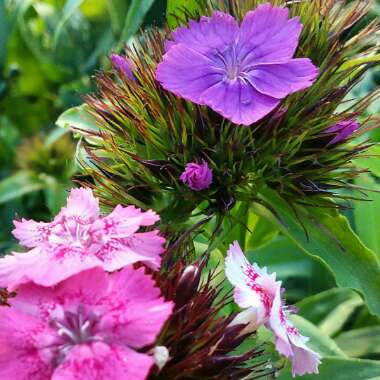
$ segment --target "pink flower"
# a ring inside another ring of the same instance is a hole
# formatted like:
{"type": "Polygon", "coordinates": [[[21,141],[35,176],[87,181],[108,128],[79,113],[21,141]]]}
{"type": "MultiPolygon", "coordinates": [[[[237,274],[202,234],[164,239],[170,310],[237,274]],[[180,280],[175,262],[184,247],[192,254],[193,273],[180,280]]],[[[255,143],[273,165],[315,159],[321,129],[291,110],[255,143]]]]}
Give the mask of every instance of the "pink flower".
{"type": "Polygon", "coordinates": [[[185,171],[181,174],[180,179],[183,182],[190,188],[195,191],[200,191],[207,188],[211,185],[213,177],[212,175],[212,171],[210,170],[206,161],[202,160],[201,164],[195,163],[190,163],[186,164],[185,171]]]}
{"type": "Polygon", "coordinates": [[[143,262],[156,271],[160,266],[165,239],[159,235],[157,230],[146,232],[138,232],[140,226],[151,226],[160,218],[152,211],[143,212],[133,206],[123,207],[119,205],[107,216],[101,217],[97,199],[93,195],[90,189],[72,189],[66,205],[50,224],[31,220],[15,221],[14,236],[19,239],[21,244],[32,249],[26,253],[15,253],[0,259],[0,286],[12,289],[23,283],[31,281],[44,286],[51,286],[74,274],[90,268],[102,267],[107,271],[114,271],[137,262],[143,262]]]}
{"type": "Polygon", "coordinates": [[[11,307],[1,307],[0,312],[0,378],[16,380],[28,379],[39,380],[91,380],[114,379],[142,380],[146,378],[155,360],[152,356],[136,351],[143,347],[154,343],[161,329],[172,311],[172,303],[164,301],[151,278],[145,274],[143,269],[135,270],[128,267],[117,273],[108,274],[98,267],[73,276],[52,288],[46,288],[33,284],[29,284],[20,286],[17,296],[10,301],[11,307]]]}
{"type": "Polygon", "coordinates": [[[276,280],[275,273],[268,274],[266,268],[261,269],[255,264],[250,264],[244,255],[238,243],[234,242],[230,247],[225,263],[226,276],[235,287],[234,292],[235,301],[241,308],[245,309],[232,324],[236,324],[247,323],[247,329],[252,331],[257,329],[260,325],[264,325],[268,328],[275,334],[276,342],[276,349],[283,355],[289,358],[292,363],[292,372],[293,376],[300,375],[307,373],[318,373],[318,366],[320,362],[320,356],[305,345],[309,338],[303,337],[287,317],[289,313],[281,298],[281,282],[276,280]]]}

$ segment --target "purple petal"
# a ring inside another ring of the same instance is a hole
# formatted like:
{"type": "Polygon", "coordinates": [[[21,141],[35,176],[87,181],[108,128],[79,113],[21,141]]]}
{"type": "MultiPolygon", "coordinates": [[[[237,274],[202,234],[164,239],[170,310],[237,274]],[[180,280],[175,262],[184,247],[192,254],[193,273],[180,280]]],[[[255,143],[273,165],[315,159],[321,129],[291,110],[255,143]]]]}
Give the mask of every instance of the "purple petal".
{"type": "Polygon", "coordinates": [[[309,59],[293,59],[302,27],[298,18],[288,19],[288,9],[275,7],[268,3],[257,7],[255,11],[247,13],[240,28],[235,20],[228,14],[217,12],[210,18],[204,16],[199,22],[190,21],[189,28],[180,27],[173,34],[173,41],[166,41],[167,51],[157,69],[156,77],[165,89],[181,97],[201,105],[207,105],[226,118],[237,124],[249,125],[265,116],[279,104],[279,100],[292,93],[309,87],[318,74],[318,70],[309,59]]]}
{"type": "Polygon", "coordinates": [[[203,55],[181,44],[171,48],[164,56],[164,61],[158,65],[156,72],[156,78],[166,90],[170,91],[179,96],[197,103],[201,105],[201,94],[210,87],[222,80],[222,75],[209,66],[213,64],[211,60],[203,55]]]}
{"type": "Polygon", "coordinates": [[[227,45],[235,41],[239,32],[239,27],[235,19],[231,15],[220,12],[214,12],[211,18],[209,17],[202,17],[199,22],[191,20],[188,28],[184,27],[179,27],[172,35],[174,41],[166,43],[166,52],[168,50],[177,44],[182,43],[201,53],[207,52],[211,49],[218,49],[227,45]]]}
{"type": "Polygon", "coordinates": [[[211,87],[201,95],[202,102],[226,118],[237,124],[242,124],[247,126],[264,117],[270,112],[279,104],[279,100],[256,91],[252,86],[248,86],[238,81],[233,82],[221,82],[211,87]]]}
{"type": "Polygon", "coordinates": [[[353,119],[349,119],[351,120],[344,120],[337,123],[326,130],[326,133],[336,133],[335,137],[327,144],[329,145],[335,144],[337,143],[345,140],[351,136],[359,127],[360,129],[360,124],[355,120],[353,119]]]}
{"type": "Polygon", "coordinates": [[[111,60],[114,68],[124,74],[125,76],[134,81],[136,80],[133,73],[131,69],[131,62],[123,56],[115,54],[111,54],[111,60]]]}
{"type": "Polygon", "coordinates": [[[280,63],[285,62],[292,58],[298,45],[299,36],[303,27],[298,17],[288,19],[288,8],[271,7],[273,6],[267,3],[259,6],[253,11],[247,13],[241,25],[240,30],[239,45],[241,58],[246,57],[244,62],[259,63],[280,63]]]}
{"type": "Polygon", "coordinates": [[[280,99],[285,97],[290,94],[306,88],[310,87],[318,74],[318,70],[309,59],[304,58],[291,59],[288,63],[264,65],[256,66],[249,74],[249,81],[257,90],[263,94],[271,96],[280,99]]]}

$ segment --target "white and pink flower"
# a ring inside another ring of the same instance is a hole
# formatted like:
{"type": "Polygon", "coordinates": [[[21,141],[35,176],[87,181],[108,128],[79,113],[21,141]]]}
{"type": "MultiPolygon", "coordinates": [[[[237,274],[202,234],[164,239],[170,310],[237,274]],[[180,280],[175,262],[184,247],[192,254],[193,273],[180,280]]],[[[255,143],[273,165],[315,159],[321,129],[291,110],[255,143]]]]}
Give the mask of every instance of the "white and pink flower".
{"type": "Polygon", "coordinates": [[[15,221],[14,236],[25,246],[32,249],[26,253],[15,253],[0,259],[0,286],[14,289],[19,285],[30,281],[43,286],[51,286],[81,271],[96,267],[101,267],[105,270],[111,272],[140,261],[155,270],[159,269],[161,262],[161,255],[164,251],[165,239],[159,235],[159,230],[139,232],[140,226],[150,226],[159,220],[159,216],[153,211],[144,212],[132,206],[124,207],[118,205],[108,216],[101,216],[98,201],[93,195],[90,189],[72,189],[66,205],[52,222],[46,223],[27,220],[15,221]]]}
{"type": "Polygon", "coordinates": [[[293,376],[309,373],[318,373],[318,366],[320,362],[320,355],[306,346],[308,338],[301,335],[288,318],[289,313],[281,297],[281,282],[276,280],[276,273],[268,274],[266,268],[261,268],[254,264],[249,263],[237,242],[234,242],[230,247],[225,263],[225,270],[227,278],[234,286],[234,297],[235,301],[241,308],[246,309],[236,319],[232,324],[247,324],[247,331],[255,331],[260,325],[264,325],[274,333],[275,337],[276,348],[279,353],[289,358],[292,364],[292,372],[293,376]]]}
{"type": "Polygon", "coordinates": [[[11,307],[0,307],[0,379],[69,380],[123,379],[134,380],[145,380],[155,362],[154,356],[139,350],[154,343],[164,324],[172,312],[173,304],[160,297],[160,292],[150,277],[144,273],[144,269],[125,268],[121,271],[109,274],[99,267],[79,273],[54,286],[49,288],[29,283],[19,287],[17,296],[9,301],[11,307]]]}

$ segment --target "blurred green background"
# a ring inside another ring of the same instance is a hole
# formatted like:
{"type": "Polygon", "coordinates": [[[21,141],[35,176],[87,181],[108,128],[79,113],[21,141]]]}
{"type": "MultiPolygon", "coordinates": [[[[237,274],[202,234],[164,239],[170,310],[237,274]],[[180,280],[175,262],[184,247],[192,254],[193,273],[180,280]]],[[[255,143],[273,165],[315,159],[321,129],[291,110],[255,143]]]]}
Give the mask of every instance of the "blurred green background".
{"type": "Polygon", "coordinates": [[[68,133],[55,127],[56,118],[65,110],[82,102],[82,96],[94,90],[91,77],[99,69],[109,67],[108,55],[113,51],[120,51],[125,41],[129,40],[139,29],[153,24],[161,25],[164,20],[167,5],[165,0],[24,0],[0,0],[0,214],[2,218],[0,233],[0,253],[8,252],[15,243],[10,234],[15,216],[46,220],[59,209],[66,196],[66,189],[72,187],[70,179],[76,170],[73,160],[75,145],[68,133]]]}
{"type": "MultiPolygon", "coordinates": [[[[98,69],[110,67],[108,56],[113,51],[120,52],[124,43],[132,38],[143,27],[163,24],[166,15],[179,5],[195,3],[195,0],[0,0],[0,214],[1,218],[0,241],[0,255],[8,252],[17,244],[10,234],[13,218],[18,217],[49,220],[64,203],[68,188],[73,186],[71,179],[77,170],[74,162],[75,144],[67,130],[56,127],[54,122],[62,112],[82,102],[82,96],[94,90],[91,77],[98,69]]],[[[321,263],[306,255],[289,239],[262,219],[252,222],[254,234],[243,238],[252,259],[278,273],[288,290],[287,295],[290,302],[298,303],[300,316],[308,320],[298,321],[312,341],[327,358],[327,367],[339,368],[340,359],[348,357],[380,360],[380,323],[376,317],[371,316],[359,295],[348,289],[336,288],[333,276],[321,263]]],[[[369,196],[372,202],[356,202],[346,214],[353,228],[366,245],[374,251],[380,260],[380,235],[378,231],[380,212],[380,194],[374,193],[369,196]]],[[[371,173],[358,180],[358,185],[379,189],[380,167],[379,156],[357,161],[362,168],[371,167],[371,173]]],[[[353,91],[352,97],[359,97],[380,85],[380,71],[377,65],[353,91]]],[[[231,225],[226,241],[239,237],[244,228],[235,229],[231,225]]],[[[380,16],[380,2],[376,2],[367,21],[380,16]]],[[[378,115],[380,106],[378,101],[369,108],[368,113],[378,115]]],[[[380,141],[380,132],[374,129],[365,136],[380,141]]],[[[379,147],[373,147],[373,153],[380,154],[379,147]]],[[[367,377],[351,377],[355,380],[367,377]]]]}

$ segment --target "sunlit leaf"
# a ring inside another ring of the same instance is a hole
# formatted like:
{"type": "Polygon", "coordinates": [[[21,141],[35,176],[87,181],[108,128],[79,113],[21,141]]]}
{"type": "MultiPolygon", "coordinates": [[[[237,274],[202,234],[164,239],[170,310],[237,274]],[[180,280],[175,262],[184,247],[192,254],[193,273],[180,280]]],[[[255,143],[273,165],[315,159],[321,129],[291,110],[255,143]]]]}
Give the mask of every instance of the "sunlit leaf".
{"type": "MultiPolygon", "coordinates": [[[[306,375],[302,376],[302,380],[314,380],[318,379],[323,380],[380,380],[380,361],[354,359],[328,356],[323,358],[322,363],[319,368],[319,375],[306,375]]],[[[278,376],[278,380],[289,380],[293,379],[289,365],[282,373],[278,376]]]]}
{"type": "Polygon", "coordinates": [[[380,354],[380,326],[371,326],[363,328],[357,329],[346,332],[339,335],[336,340],[337,345],[348,355],[354,357],[363,357],[372,354],[380,354]]]}
{"type": "Polygon", "coordinates": [[[167,9],[167,16],[168,24],[173,27],[177,24],[176,16],[181,16],[181,13],[182,15],[184,9],[185,9],[191,12],[195,11],[198,7],[197,0],[168,0],[167,9]]]}
{"type": "MultiPolygon", "coordinates": [[[[369,202],[355,202],[354,213],[356,231],[364,243],[377,254],[377,255],[380,260],[380,236],[378,222],[380,215],[380,193],[374,192],[368,192],[369,202]]],[[[369,176],[362,175],[362,176],[355,180],[355,184],[369,189],[378,190],[380,186],[369,176]]],[[[379,162],[380,159],[376,158],[379,162]]]]}
{"type": "Polygon", "coordinates": [[[258,207],[258,212],[269,218],[306,253],[324,262],[333,273],[339,286],[352,288],[361,292],[364,296],[371,312],[380,315],[380,264],[375,254],[364,245],[351,229],[347,219],[337,212],[326,209],[304,209],[299,207],[297,216],[294,211],[284,200],[271,190],[265,190],[262,195],[266,202],[272,206],[278,214],[277,218],[267,210],[258,207]],[[302,226],[299,219],[302,214],[302,226]]]}
{"type": "Polygon", "coordinates": [[[372,147],[365,153],[370,157],[363,157],[355,159],[354,162],[358,167],[365,169],[369,169],[371,173],[375,176],[380,177],[380,146],[376,145],[372,147]]]}

